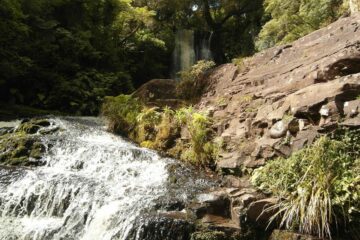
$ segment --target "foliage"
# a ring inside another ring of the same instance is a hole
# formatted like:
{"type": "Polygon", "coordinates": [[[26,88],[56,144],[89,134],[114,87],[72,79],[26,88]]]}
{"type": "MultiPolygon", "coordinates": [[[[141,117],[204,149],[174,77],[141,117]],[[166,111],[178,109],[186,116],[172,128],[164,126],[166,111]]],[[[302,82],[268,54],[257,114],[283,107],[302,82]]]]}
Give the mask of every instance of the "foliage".
{"type": "Polygon", "coordinates": [[[106,97],[102,109],[102,114],[108,121],[108,127],[110,131],[126,135],[144,147],[165,151],[174,148],[181,148],[175,154],[174,150],[174,157],[179,157],[183,160],[199,166],[211,166],[217,158],[222,143],[218,139],[214,139],[214,134],[211,128],[212,122],[211,118],[204,114],[197,112],[191,107],[174,110],[167,107],[162,109],[145,107],[135,98],[130,95],[120,95],[116,97],[106,97]],[[189,133],[189,141],[183,141],[180,138],[180,129],[182,128],[189,133]],[[180,150],[182,155],[177,155],[180,150]]]}
{"type": "Polygon", "coordinates": [[[109,130],[118,133],[125,134],[129,134],[136,126],[139,115],[143,108],[142,104],[135,98],[130,95],[120,95],[116,97],[106,97],[104,102],[102,106],[102,115],[108,120],[108,124],[109,130]]]}
{"type": "Polygon", "coordinates": [[[261,26],[261,16],[263,11],[262,0],[230,0],[226,1],[212,0],[139,0],[140,4],[144,4],[150,8],[156,10],[158,23],[164,28],[177,29],[190,29],[200,33],[211,33],[211,37],[210,48],[215,62],[219,64],[223,63],[238,55],[246,56],[252,54],[254,51],[253,39],[257,34],[261,26]]]}
{"type": "Polygon", "coordinates": [[[213,164],[217,157],[220,146],[214,140],[213,136],[213,132],[211,129],[211,119],[205,114],[194,112],[192,108],[187,109],[185,108],[178,110],[177,117],[180,121],[179,121],[187,130],[189,132],[190,138],[189,148],[182,153],[181,158],[182,159],[196,165],[209,166],[213,164]],[[186,119],[188,121],[182,121],[186,119]]]}
{"type": "Polygon", "coordinates": [[[334,226],[338,224],[345,224],[360,220],[360,183],[359,171],[360,165],[360,147],[359,143],[360,135],[359,131],[344,131],[332,137],[322,137],[314,144],[294,154],[287,159],[281,158],[269,162],[265,167],[255,170],[251,181],[260,189],[267,193],[271,193],[279,198],[279,202],[265,211],[275,211],[272,221],[280,218],[280,225],[288,229],[295,228],[301,232],[311,234],[316,234],[320,237],[330,237],[334,226]],[[346,222],[335,222],[343,220],[346,222]]]}
{"type": "Polygon", "coordinates": [[[209,61],[201,60],[194,65],[188,70],[180,72],[180,79],[181,79],[177,86],[177,93],[178,97],[188,100],[191,100],[196,98],[199,97],[204,89],[204,82],[201,81],[208,71],[212,69],[215,65],[215,63],[211,61],[209,61]]]}
{"type": "Polygon", "coordinates": [[[265,18],[271,18],[263,27],[256,43],[258,50],[266,49],[275,45],[287,43],[291,42],[309,33],[327,25],[339,18],[346,11],[345,4],[348,1],[338,0],[311,0],[307,1],[279,0],[264,0],[265,12],[265,18]]]}
{"type": "Polygon", "coordinates": [[[0,101],[58,110],[78,114],[97,114],[99,106],[104,96],[110,95],[114,96],[120,93],[127,93],[133,90],[133,85],[137,85],[151,77],[162,77],[166,68],[166,59],[164,55],[168,53],[164,42],[156,37],[151,30],[155,13],[147,8],[134,6],[133,1],[129,0],[105,0],[101,1],[85,0],[60,0],[56,1],[48,0],[3,0],[0,7],[0,29],[2,33],[0,37],[0,101]],[[139,69],[148,76],[138,76],[139,69]],[[143,58],[144,49],[148,53],[147,57],[143,58]],[[154,57],[152,50],[156,52],[158,57],[154,57]],[[144,62],[139,62],[140,55],[144,62]]]}
{"type": "Polygon", "coordinates": [[[152,107],[154,108],[145,108],[138,114],[136,118],[137,122],[137,141],[140,143],[154,138],[155,130],[155,128],[161,121],[162,116],[161,115],[156,107],[152,107]]]}

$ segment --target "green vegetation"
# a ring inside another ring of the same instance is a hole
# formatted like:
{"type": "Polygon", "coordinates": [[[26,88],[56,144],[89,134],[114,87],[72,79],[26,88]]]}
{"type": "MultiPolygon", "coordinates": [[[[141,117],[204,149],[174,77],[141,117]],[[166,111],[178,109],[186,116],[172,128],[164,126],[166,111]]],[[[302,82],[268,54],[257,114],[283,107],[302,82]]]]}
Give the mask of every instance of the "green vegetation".
{"type": "Polygon", "coordinates": [[[106,97],[103,105],[102,106],[102,115],[106,116],[107,120],[109,121],[108,126],[110,130],[116,133],[128,134],[132,130],[135,128],[138,116],[140,114],[143,107],[141,103],[135,98],[129,95],[120,95],[116,97],[106,97]]]}
{"type": "Polygon", "coordinates": [[[304,1],[282,0],[265,0],[264,2],[265,12],[265,16],[263,17],[270,19],[263,27],[258,37],[256,44],[258,50],[262,50],[276,45],[288,43],[293,41],[331,23],[336,20],[342,15],[349,11],[347,5],[349,1],[337,0],[314,0],[304,1]]]}
{"type": "Polygon", "coordinates": [[[43,128],[52,125],[48,120],[42,119],[34,119],[22,123],[15,129],[11,129],[0,132],[0,164],[8,165],[13,166],[35,166],[45,164],[40,161],[47,148],[41,139],[41,135],[48,134],[55,132],[59,130],[59,128],[45,129],[43,128]]]}
{"type": "Polygon", "coordinates": [[[152,22],[155,12],[141,6],[135,6],[130,0],[106,0],[102,1],[84,0],[61,0],[57,1],[47,0],[2,0],[0,6],[0,74],[0,101],[8,102],[46,109],[51,109],[78,114],[96,114],[103,97],[109,95],[116,95],[122,92],[128,93],[133,90],[133,86],[137,86],[149,78],[164,76],[166,59],[168,52],[163,41],[157,38],[150,32],[152,22]],[[139,61],[139,56],[143,56],[143,50],[151,55],[151,61],[145,58],[146,63],[139,61]],[[145,76],[137,75],[140,69],[145,76]]]}
{"type": "MultiPolygon", "coordinates": [[[[348,11],[345,0],[317,0],[303,1],[281,0],[231,0],[227,1],[211,0],[78,0],[2,0],[0,10],[0,102],[21,105],[26,105],[30,107],[82,115],[96,115],[105,96],[115,96],[119,94],[128,94],[147,81],[154,78],[169,78],[172,66],[170,59],[175,46],[176,32],[181,29],[192,30],[195,36],[194,41],[197,48],[205,40],[210,40],[209,45],[215,64],[226,63],[239,56],[235,63],[241,68],[247,67],[242,59],[255,54],[255,43],[259,50],[292,41],[334,21],[348,11]]],[[[181,73],[183,80],[179,87],[179,96],[184,99],[196,98],[205,86],[199,80],[214,63],[201,61],[189,72],[181,73]]]]}
{"type": "Polygon", "coordinates": [[[188,131],[190,138],[190,142],[185,145],[185,149],[182,153],[180,158],[188,162],[192,163],[196,165],[211,166],[216,159],[220,148],[220,144],[214,141],[214,134],[211,128],[211,119],[205,114],[194,112],[190,110],[185,108],[177,111],[179,115],[181,120],[180,124],[188,131]]]}
{"type": "Polygon", "coordinates": [[[163,109],[157,108],[149,108],[143,105],[135,98],[129,95],[122,95],[115,97],[107,97],[102,108],[102,114],[108,121],[109,130],[118,133],[124,134],[142,146],[166,152],[171,155],[198,166],[208,166],[213,164],[216,159],[222,143],[214,138],[214,134],[211,128],[212,121],[206,114],[197,112],[191,107],[174,110],[167,107],[163,109]],[[180,130],[184,128],[187,134],[187,139],[180,139],[180,130]]]}
{"type": "Polygon", "coordinates": [[[257,186],[266,193],[270,193],[277,197],[279,201],[276,205],[269,208],[265,211],[276,212],[271,221],[280,220],[280,225],[288,229],[293,229],[303,233],[316,234],[320,237],[330,237],[337,226],[345,227],[358,226],[360,221],[360,131],[346,131],[342,130],[337,132],[334,136],[330,137],[325,136],[318,139],[316,143],[294,154],[287,159],[281,158],[269,162],[265,167],[255,170],[252,179],[253,184],[257,186]]]}

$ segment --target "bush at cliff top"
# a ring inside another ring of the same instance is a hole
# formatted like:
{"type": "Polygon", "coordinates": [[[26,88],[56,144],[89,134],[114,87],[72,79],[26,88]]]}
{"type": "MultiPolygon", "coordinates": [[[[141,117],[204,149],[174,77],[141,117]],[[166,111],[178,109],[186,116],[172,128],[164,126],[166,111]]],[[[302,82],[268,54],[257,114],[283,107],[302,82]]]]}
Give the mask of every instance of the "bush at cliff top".
{"type": "Polygon", "coordinates": [[[278,203],[264,211],[275,211],[272,221],[280,219],[280,226],[289,229],[295,229],[302,233],[318,235],[320,237],[330,237],[336,226],[359,226],[360,222],[360,131],[353,131],[331,137],[322,137],[316,141],[313,145],[297,152],[287,159],[283,158],[279,158],[268,163],[266,166],[255,171],[252,177],[252,182],[260,189],[267,193],[271,193],[279,199],[278,203]]]}

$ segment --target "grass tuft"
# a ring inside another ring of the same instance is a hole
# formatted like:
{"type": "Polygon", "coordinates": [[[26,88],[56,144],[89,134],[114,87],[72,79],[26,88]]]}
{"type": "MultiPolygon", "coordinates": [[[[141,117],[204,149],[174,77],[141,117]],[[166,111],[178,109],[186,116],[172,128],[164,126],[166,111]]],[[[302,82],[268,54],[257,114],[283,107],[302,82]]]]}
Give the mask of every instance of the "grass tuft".
{"type": "Polygon", "coordinates": [[[252,176],[252,180],[253,184],[266,193],[271,193],[279,199],[278,203],[265,210],[267,212],[276,212],[271,219],[271,222],[279,221],[279,226],[288,229],[294,229],[302,233],[316,235],[322,238],[326,237],[331,238],[333,230],[339,225],[345,226],[360,222],[360,143],[360,131],[354,131],[352,132],[346,131],[338,135],[330,137],[325,136],[320,138],[311,146],[297,152],[287,159],[283,158],[279,158],[268,163],[265,167],[255,170],[252,176]]]}

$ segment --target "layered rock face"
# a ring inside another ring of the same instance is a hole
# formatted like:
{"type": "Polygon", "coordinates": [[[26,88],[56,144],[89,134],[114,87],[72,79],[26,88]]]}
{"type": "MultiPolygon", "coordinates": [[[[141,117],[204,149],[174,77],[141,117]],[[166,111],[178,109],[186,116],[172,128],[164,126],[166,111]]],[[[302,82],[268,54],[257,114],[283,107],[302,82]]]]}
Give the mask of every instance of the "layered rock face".
{"type": "MultiPolygon", "coordinates": [[[[214,128],[224,141],[225,147],[217,164],[217,169],[225,175],[228,181],[228,188],[224,193],[230,201],[228,218],[235,226],[240,227],[244,218],[256,221],[266,221],[266,215],[258,218],[265,205],[271,204],[274,199],[257,200],[265,198],[252,188],[247,179],[246,174],[249,170],[262,166],[269,160],[280,156],[285,157],[311,143],[319,136],[330,132],[338,127],[345,126],[352,128],[360,128],[360,14],[355,14],[350,17],[341,19],[325,28],[306,36],[291,44],[272,48],[244,60],[240,67],[232,64],[223,65],[214,70],[208,79],[208,87],[197,108],[202,111],[208,111],[212,114],[215,124],[214,128]]],[[[278,239],[275,235],[272,239],[278,239]]]]}
{"type": "Polygon", "coordinates": [[[326,132],[340,125],[357,127],[360,123],[359,109],[360,103],[360,14],[351,17],[342,19],[326,28],[315,32],[289,45],[276,47],[260,53],[251,58],[245,59],[241,67],[229,64],[218,67],[209,78],[209,87],[198,106],[202,110],[210,110],[215,120],[217,132],[225,141],[227,146],[226,150],[218,164],[220,168],[237,167],[255,168],[264,164],[266,160],[279,156],[286,156],[312,142],[319,133],[326,132]]]}

